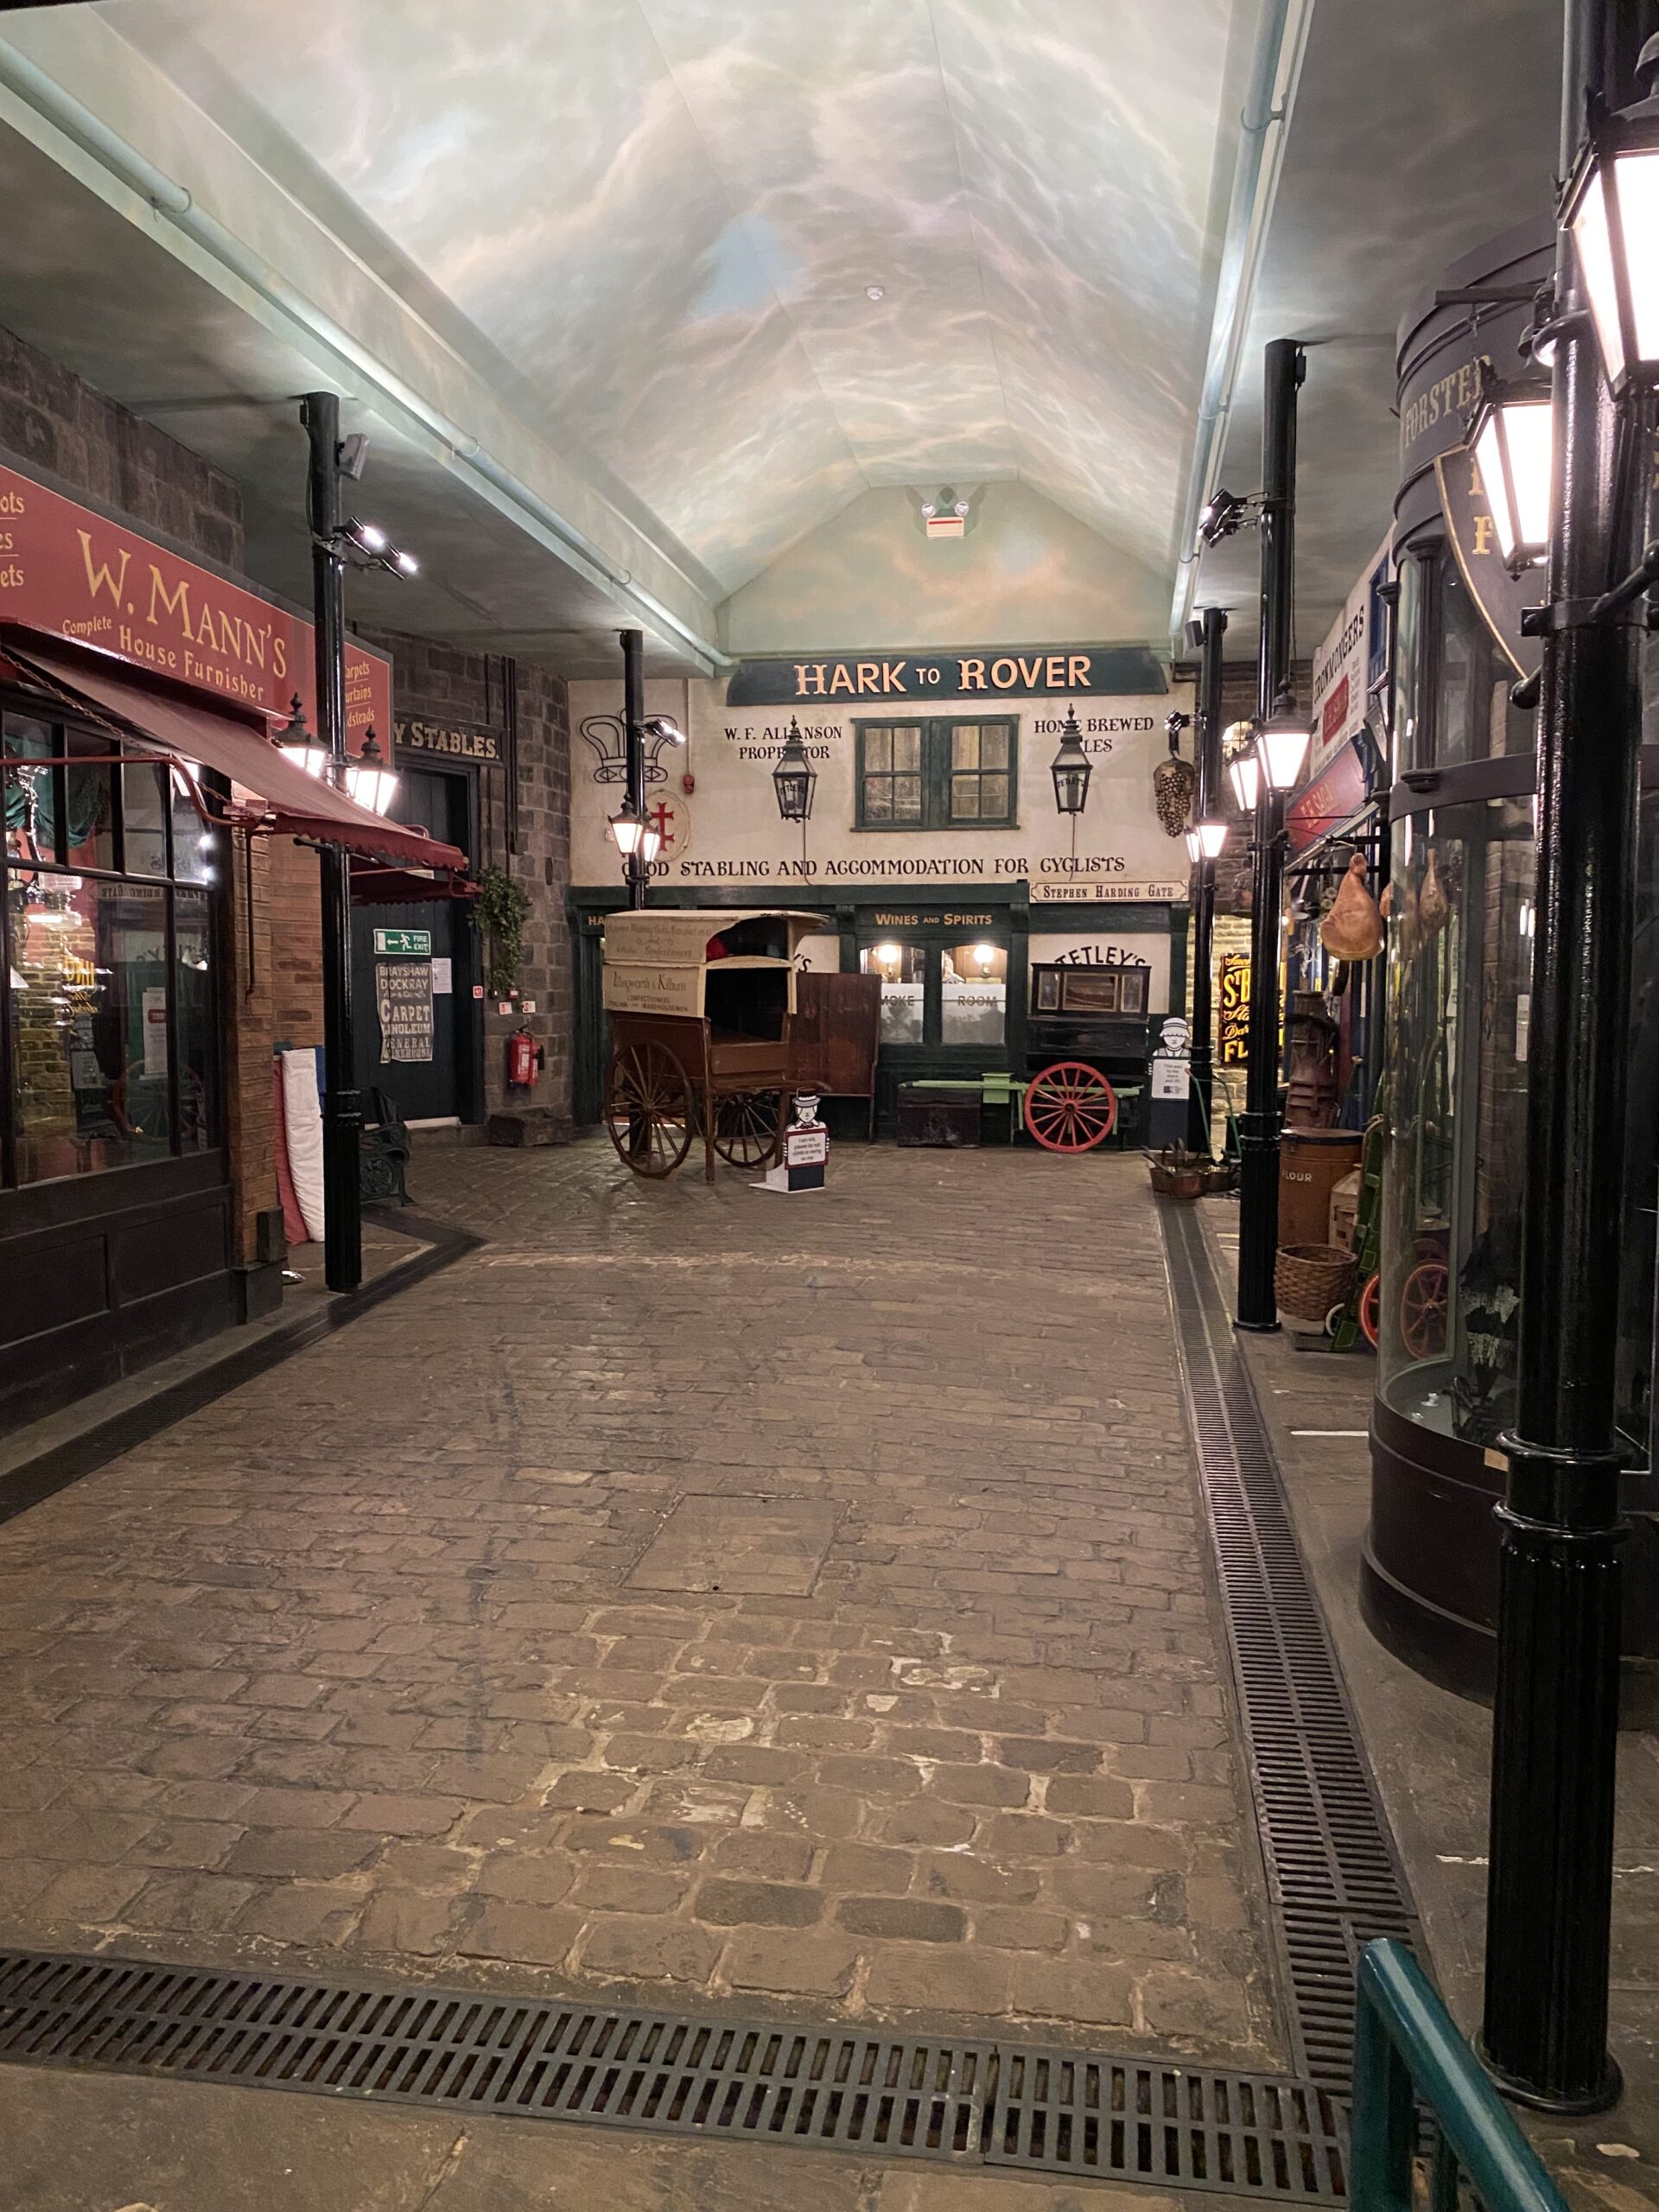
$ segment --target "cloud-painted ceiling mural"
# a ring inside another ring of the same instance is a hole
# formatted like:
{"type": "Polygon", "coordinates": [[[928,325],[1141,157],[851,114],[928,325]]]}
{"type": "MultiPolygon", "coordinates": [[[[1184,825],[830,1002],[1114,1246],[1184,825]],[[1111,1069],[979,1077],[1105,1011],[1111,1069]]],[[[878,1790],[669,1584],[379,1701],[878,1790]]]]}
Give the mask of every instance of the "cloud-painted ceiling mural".
{"type": "Polygon", "coordinates": [[[1254,34],[1258,0],[841,0],[826,8],[780,0],[124,0],[104,19],[188,84],[204,54],[261,121],[259,159],[314,204],[319,179],[468,321],[512,378],[513,404],[553,445],[590,455],[729,593],[810,529],[873,486],[1020,478],[1096,531],[1134,571],[1167,568],[1202,363],[1240,54],[1254,34]]]}

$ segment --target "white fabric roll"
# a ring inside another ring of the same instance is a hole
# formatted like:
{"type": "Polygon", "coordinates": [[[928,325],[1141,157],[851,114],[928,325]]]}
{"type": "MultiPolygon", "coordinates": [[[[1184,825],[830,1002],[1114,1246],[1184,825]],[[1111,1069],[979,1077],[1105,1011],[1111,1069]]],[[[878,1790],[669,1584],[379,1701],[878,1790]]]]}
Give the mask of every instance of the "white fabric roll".
{"type": "Polygon", "coordinates": [[[324,1239],[324,1192],[322,1128],[315,1048],[296,1048],[282,1052],[283,1098],[289,1169],[309,1239],[320,1244],[324,1239]]]}

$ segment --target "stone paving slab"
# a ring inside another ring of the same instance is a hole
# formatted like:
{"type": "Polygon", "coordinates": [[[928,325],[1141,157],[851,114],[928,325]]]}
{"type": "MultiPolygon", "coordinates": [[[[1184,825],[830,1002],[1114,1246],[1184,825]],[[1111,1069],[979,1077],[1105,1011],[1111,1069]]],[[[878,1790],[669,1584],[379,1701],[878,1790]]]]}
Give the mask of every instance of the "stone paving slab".
{"type": "Polygon", "coordinates": [[[601,1141],[529,1155],[461,1150],[421,1160],[419,1203],[483,1232],[490,1246],[0,1529],[0,1642],[11,1691],[0,1718],[0,1938],[34,1945],[600,1992],[621,2001],[1022,2026],[1047,2037],[1281,2066],[1261,1928],[1264,1909],[1181,1416],[1157,1215],[1136,1160],[839,1149],[828,1192],[783,1205],[739,1175],[637,1183],[601,1141]],[[709,1534],[733,1515],[753,1524],[725,1549],[709,1534]]]}
{"type": "Polygon", "coordinates": [[[1206,2207],[1222,2212],[1247,2200],[1217,2196],[1187,2199],[1150,2189],[1005,2177],[973,2168],[920,2167],[810,2150],[697,2144],[567,2125],[487,2118],[461,2126],[454,2118],[287,2094],[0,2066],[0,2135],[7,2144],[8,2204],[20,2212],[1177,2212],[1206,2207]]]}

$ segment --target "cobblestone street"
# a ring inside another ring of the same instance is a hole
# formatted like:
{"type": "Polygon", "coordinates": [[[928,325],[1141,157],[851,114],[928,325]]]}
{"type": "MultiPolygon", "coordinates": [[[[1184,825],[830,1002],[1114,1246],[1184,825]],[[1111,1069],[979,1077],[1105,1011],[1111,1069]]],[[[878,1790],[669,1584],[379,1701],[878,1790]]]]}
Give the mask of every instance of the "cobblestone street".
{"type": "Polygon", "coordinates": [[[1235,1741],[1179,1400],[1157,1217],[1137,1158],[841,1149],[823,1196],[758,1195],[740,1173],[638,1184],[593,1140],[566,1151],[423,1153],[410,1179],[421,1208],[479,1232],[485,1248],[0,1529],[0,1638],[13,1669],[0,1739],[0,1935],[20,1944],[552,1988],[737,2011],[1044,2024],[1049,2035],[1282,2066],[1267,1973],[1262,1882],[1235,1741]]]}

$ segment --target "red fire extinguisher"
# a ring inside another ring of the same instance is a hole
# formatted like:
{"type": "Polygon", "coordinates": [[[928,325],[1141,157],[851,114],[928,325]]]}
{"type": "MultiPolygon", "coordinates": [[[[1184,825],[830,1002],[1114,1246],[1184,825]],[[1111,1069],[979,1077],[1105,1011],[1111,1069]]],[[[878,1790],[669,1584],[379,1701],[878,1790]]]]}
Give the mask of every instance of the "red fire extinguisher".
{"type": "Polygon", "coordinates": [[[510,1087],[533,1089],[545,1064],[545,1050],[527,1029],[522,1026],[507,1039],[507,1082],[510,1087]]]}

